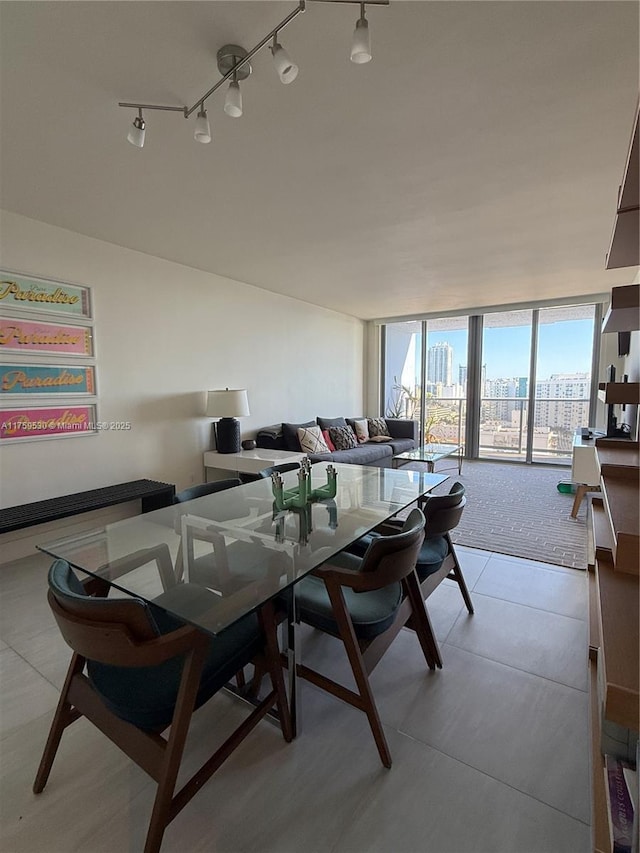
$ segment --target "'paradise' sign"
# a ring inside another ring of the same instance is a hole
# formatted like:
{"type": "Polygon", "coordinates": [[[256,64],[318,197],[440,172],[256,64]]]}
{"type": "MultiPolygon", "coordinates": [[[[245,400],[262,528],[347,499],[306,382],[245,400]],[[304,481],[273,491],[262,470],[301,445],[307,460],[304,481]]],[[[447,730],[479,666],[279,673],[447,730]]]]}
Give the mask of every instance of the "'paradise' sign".
{"type": "Polygon", "coordinates": [[[96,394],[94,366],[81,367],[69,366],[31,365],[8,364],[0,366],[0,396],[11,396],[27,394],[75,394],[92,395],[96,394]]]}
{"type": "Polygon", "coordinates": [[[85,406],[46,407],[0,410],[0,441],[31,440],[35,439],[68,436],[94,434],[97,432],[96,415],[96,407],[92,405],[85,406]]]}
{"type": "Polygon", "coordinates": [[[91,309],[89,288],[36,278],[29,278],[0,270],[0,306],[32,312],[49,312],[87,318],[91,318],[91,309]]]}
{"type": "Polygon", "coordinates": [[[17,318],[0,317],[0,351],[10,351],[24,353],[56,353],[70,355],[93,356],[93,340],[91,326],[64,326],[53,323],[28,321],[17,318]]]}

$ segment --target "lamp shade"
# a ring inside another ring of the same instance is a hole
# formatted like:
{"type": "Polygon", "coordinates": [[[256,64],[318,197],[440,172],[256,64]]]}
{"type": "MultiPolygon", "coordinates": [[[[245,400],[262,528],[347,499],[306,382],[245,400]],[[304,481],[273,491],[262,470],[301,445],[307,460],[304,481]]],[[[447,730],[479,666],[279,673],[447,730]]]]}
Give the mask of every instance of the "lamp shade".
{"type": "Polygon", "coordinates": [[[292,62],[284,48],[280,44],[276,43],[271,48],[274,64],[280,79],[283,84],[288,84],[294,81],[298,74],[298,66],[292,62]]]}
{"type": "Polygon", "coordinates": [[[225,418],[233,418],[246,416],[250,415],[247,392],[245,389],[226,389],[222,390],[210,390],[207,394],[207,398],[206,415],[210,417],[225,418]]]}
{"type": "Polygon", "coordinates": [[[361,64],[369,62],[372,58],[370,36],[368,22],[363,16],[356,23],[356,27],[353,34],[351,53],[350,60],[357,64],[361,64]]]}

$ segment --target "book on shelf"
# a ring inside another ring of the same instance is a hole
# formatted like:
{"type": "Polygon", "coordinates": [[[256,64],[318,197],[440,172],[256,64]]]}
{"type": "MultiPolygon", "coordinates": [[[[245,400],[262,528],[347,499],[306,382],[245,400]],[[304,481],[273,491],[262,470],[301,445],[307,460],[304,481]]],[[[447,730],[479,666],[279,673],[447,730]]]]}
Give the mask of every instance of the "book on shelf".
{"type": "Polygon", "coordinates": [[[634,766],[628,762],[606,754],[605,758],[606,794],[609,817],[609,828],[613,853],[635,853],[637,849],[637,832],[638,826],[635,817],[637,810],[637,801],[634,809],[635,794],[637,787],[637,777],[634,766]],[[636,838],[634,844],[634,834],[636,838]]]}

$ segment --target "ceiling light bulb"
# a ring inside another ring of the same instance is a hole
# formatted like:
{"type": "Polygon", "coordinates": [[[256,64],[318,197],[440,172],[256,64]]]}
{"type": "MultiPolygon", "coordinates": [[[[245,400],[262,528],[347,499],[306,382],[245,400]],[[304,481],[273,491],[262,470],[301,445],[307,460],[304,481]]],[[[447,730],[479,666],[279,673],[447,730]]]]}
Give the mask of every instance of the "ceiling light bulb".
{"type": "Polygon", "coordinates": [[[350,57],[351,61],[357,64],[362,64],[368,62],[372,59],[370,37],[368,23],[363,14],[357,22],[353,35],[351,53],[350,57]]]}
{"type": "Polygon", "coordinates": [[[233,80],[230,84],[225,97],[224,112],[231,117],[241,117],[243,112],[242,105],[242,97],[238,81],[233,80]]]}
{"type": "Polygon", "coordinates": [[[206,110],[202,106],[199,112],[198,111],[194,134],[194,139],[201,143],[211,143],[211,135],[210,124],[208,119],[206,110]]]}
{"type": "Polygon", "coordinates": [[[276,41],[270,48],[272,54],[275,67],[280,79],[283,84],[288,84],[292,82],[296,79],[299,70],[297,65],[292,62],[285,49],[276,41]]]}
{"type": "Polygon", "coordinates": [[[144,147],[145,135],[145,122],[141,114],[135,118],[129,129],[127,136],[127,140],[133,145],[139,148],[144,147]]]}

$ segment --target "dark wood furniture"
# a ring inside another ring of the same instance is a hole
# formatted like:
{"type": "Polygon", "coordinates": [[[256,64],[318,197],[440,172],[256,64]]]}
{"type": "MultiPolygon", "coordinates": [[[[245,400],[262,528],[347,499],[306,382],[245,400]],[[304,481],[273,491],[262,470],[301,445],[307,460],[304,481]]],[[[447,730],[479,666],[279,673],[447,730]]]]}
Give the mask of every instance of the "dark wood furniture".
{"type": "Polygon", "coordinates": [[[11,532],[39,524],[58,520],[79,514],[109,507],[129,501],[141,500],[141,511],[145,513],[171,505],[175,492],[175,485],[146,479],[132,481],[7,508],[0,510],[0,534],[11,532]]]}
{"type": "MultiPolygon", "coordinates": [[[[426,495],[419,502],[425,516],[425,538],[416,561],[416,573],[419,579],[422,596],[425,602],[443,580],[448,579],[457,583],[469,614],[474,614],[474,608],[450,534],[459,523],[466,504],[465,490],[463,483],[455,482],[447,495],[426,495]]],[[[397,533],[401,526],[399,522],[391,520],[377,527],[373,533],[363,537],[348,550],[362,557],[375,536],[397,533]]],[[[438,644],[429,619],[427,610],[427,626],[431,636],[430,643],[434,651],[433,661],[438,668],[442,668],[442,659],[438,644]]],[[[401,624],[413,629],[409,603],[403,603],[398,615],[401,624]]]]}
{"type": "Polygon", "coordinates": [[[313,577],[303,579],[296,587],[296,602],[299,620],[342,640],[356,681],[357,691],[353,691],[303,664],[297,666],[298,675],[366,713],[383,766],[391,768],[392,760],[375,703],[368,677],[404,623],[399,615],[403,603],[408,603],[413,624],[428,666],[434,669],[436,652],[432,644],[432,636],[415,571],[415,564],[424,536],[424,517],[420,509],[413,509],[401,533],[375,539],[363,558],[344,553],[313,572],[313,577]]]}
{"type": "MultiPolygon", "coordinates": [[[[640,630],[639,626],[640,576],[640,454],[638,441],[622,438],[598,438],[595,442],[595,453],[600,473],[601,496],[593,498],[589,509],[588,543],[590,713],[592,788],[592,849],[597,853],[613,853],[611,822],[607,803],[604,753],[624,755],[625,751],[618,743],[632,744],[640,730],[640,630]]],[[[613,288],[610,308],[603,323],[603,333],[629,331],[631,348],[623,370],[629,374],[630,383],[607,383],[602,390],[605,401],[626,403],[630,434],[637,433],[638,374],[637,351],[640,316],[638,312],[639,285],[613,288]]],[[[636,123],[636,195],[637,189],[637,127],[636,123]]]]}
{"type": "MultiPolygon", "coordinates": [[[[84,715],[157,782],[157,790],[144,849],[145,853],[158,853],[166,827],[276,703],[285,740],[291,741],[292,732],[277,642],[273,605],[269,601],[255,614],[249,614],[215,639],[140,599],[107,599],[109,584],[96,577],[81,584],[65,561],[55,560],[49,574],[49,603],[64,639],[74,652],[33,788],[36,794],[45,788],[64,729],[84,715]],[[259,673],[270,673],[272,689],[243,722],[176,793],[175,788],[192,713],[225,685],[229,678],[251,661],[259,673]]],[[[176,587],[182,596],[190,591],[183,583],[176,587]]],[[[168,605],[171,588],[162,596],[168,605]]],[[[202,600],[203,590],[191,590],[202,600]]],[[[149,553],[141,558],[148,563],[149,553]]]]}

